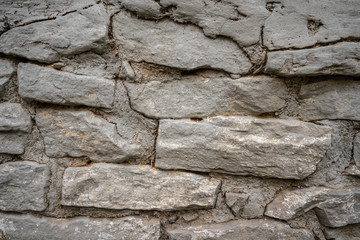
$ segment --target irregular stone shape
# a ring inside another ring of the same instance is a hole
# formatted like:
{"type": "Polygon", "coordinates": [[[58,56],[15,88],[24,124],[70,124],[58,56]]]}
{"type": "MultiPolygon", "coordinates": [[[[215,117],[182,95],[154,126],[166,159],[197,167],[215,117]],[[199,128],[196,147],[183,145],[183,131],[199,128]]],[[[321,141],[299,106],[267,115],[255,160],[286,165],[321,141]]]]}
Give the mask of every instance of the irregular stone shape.
{"type": "Polygon", "coordinates": [[[145,165],[141,166],[134,165],[130,166],[125,166],[113,164],[107,164],[99,163],[86,168],[67,168],[64,174],[62,188],[62,199],[61,204],[67,206],[90,207],[117,209],[150,210],[177,210],[189,208],[209,208],[214,207],[218,190],[220,186],[220,181],[192,173],[181,172],[161,171],[157,170],[145,165]]]}
{"type": "Polygon", "coordinates": [[[15,154],[23,154],[27,137],[31,130],[32,125],[30,116],[28,112],[19,104],[6,102],[6,103],[0,103],[0,153],[15,154]]]}
{"type": "Polygon", "coordinates": [[[34,162],[25,161],[23,162],[8,162],[0,165],[0,209],[3,211],[25,211],[23,210],[41,211],[45,210],[47,206],[46,195],[49,183],[50,172],[46,165],[38,164],[34,162]]]}
{"type": "Polygon", "coordinates": [[[295,218],[314,208],[319,219],[322,224],[329,227],[339,227],[360,222],[360,188],[335,190],[319,187],[311,187],[308,188],[290,191],[285,191],[275,198],[271,203],[267,205],[265,215],[275,218],[286,220],[295,218]]]}
{"type": "Polygon", "coordinates": [[[360,43],[356,42],[343,42],[328,46],[319,47],[312,49],[293,50],[269,52],[267,56],[267,62],[265,68],[265,72],[271,74],[271,73],[283,76],[305,76],[328,75],[332,75],[336,74],[341,75],[349,75],[360,76],[360,64],[358,60],[360,57],[360,43]]]}
{"type": "Polygon", "coordinates": [[[233,41],[225,39],[211,39],[204,36],[201,30],[192,25],[181,25],[165,19],[158,22],[139,19],[126,12],[122,11],[114,16],[113,21],[113,29],[114,37],[119,47],[123,52],[126,60],[139,62],[143,61],[177,68],[187,70],[202,68],[211,68],[220,69],[232,73],[248,73],[252,65],[249,60],[239,47],[233,41]]]}
{"type": "Polygon", "coordinates": [[[271,220],[238,220],[236,221],[232,221],[225,223],[204,225],[196,226],[192,226],[185,228],[172,229],[167,231],[170,240],[185,240],[183,239],[192,240],[194,239],[199,240],[205,240],[209,239],[216,240],[237,240],[260,239],[272,239],[295,240],[299,239],[306,240],[314,239],[312,235],[309,231],[300,229],[292,229],[287,224],[271,220]]]}
{"type": "Polygon", "coordinates": [[[250,193],[237,193],[227,192],[226,195],[226,204],[230,207],[232,211],[235,216],[250,219],[257,218],[261,218],[263,215],[265,208],[265,202],[264,196],[259,192],[253,191],[250,193]]]}
{"type": "Polygon", "coordinates": [[[286,86],[282,80],[265,76],[255,77],[246,77],[237,79],[223,78],[221,77],[211,78],[194,75],[183,77],[181,80],[167,81],[169,82],[153,81],[144,84],[126,83],[133,108],[149,117],[156,118],[175,118],[202,117],[214,115],[223,115],[246,114],[253,115],[277,111],[286,106],[285,98],[288,92],[286,86]]]}
{"type": "Polygon", "coordinates": [[[136,217],[114,218],[96,218],[92,219],[87,217],[81,217],[62,219],[43,217],[36,217],[28,214],[24,215],[10,215],[0,214],[0,229],[3,233],[6,239],[11,240],[16,239],[43,240],[47,239],[62,240],[71,240],[75,239],[80,240],[106,240],[113,239],[126,240],[130,239],[149,240],[158,240],[160,236],[160,221],[155,219],[146,220],[146,219],[136,217]]]}
{"type": "Polygon", "coordinates": [[[353,176],[360,177],[360,167],[358,167],[355,165],[350,165],[345,171],[344,173],[348,175],[353,176]]]}
{"type": "Polygon", "coordinates": [[[360,8],[360,2],[357,0],[331,1],[323,0],[314,1],[300,0],[296,1],[288,0],[281,0],[277,1],[273,1],[273,6],[269,6],[272,3],[268,3],[268,8],[271,7],[272,14],[265,20],[264,33],[264,45],[271,50],[285,48],[301,48],[315,45],[317,43],[323,43],[341,40],[342,38],[360,37],[360,19],[358,15],[360,8]]]}
{"type": "Polygon", "coordinates": [[[358,133],[357,135],[356,133],[354,144],[354,158],[356,166],[360,168],[360,133],[358,133]]]}
{"type": "Polygon", "coordinates": [[[22,98],[44,102],[67,105],[84,105],[98,107],[110,108],[114,100],[115,81],[98,77],[90,76],[75,75],[70,73],[58,71],[53,69],[32,64],[20,63],[18,68],[19,93],[22,98]]]}
{"type": "Polygon", "coordinates": [[[95,115],[89,111],[66,111],[47,109],[39,109],[36,116],[36,122],[44,138],[45,144],[45,151],[48,156],[53,157],[63,157],[67,156],[74,157],[81,157],[86,156],[91,160],[97,162],[122,162],[138,157],[139,146],[131,143],[125,140],[118,135],[114,124],[107,122],[106,120],[95,115]]]}
{"type": "Polygon", "coordinates": [[[311,84],[303,85],[301,88],[299,96],[302,100],[300,106],[299,114],[301,118],[308,120],[333,119],[360,120],[360,108],[359,104],[360,100],[360,95],[358,94],[360,90],[360,81],[345,80],[341,81],[337,80],[330,80],[328,81],[316,82],[311,84]]]}
{"type": "Polygon", "coordinates": [[[335,240],[360,240],[360,224],[356,224],[354,225],[350,225],[340,228],[330,229],[328,228],[324,231],[326,239],[335,240]]]}
{"type": "Polygon", "coordinates": [[[8,83],[12,75],[15,73],[16,69],[13,63],[10,61],[6,59],[0,58],[0,97],[4,96],[5,92],[5,87],[8,83]]]}
{"type": "Polygon", "coordinates": [[[94,6],[72,13],[59,17],[54,20],[36,22],[25,26],[13,28],[0,36],[0,52],[6,54],[18,56],[37,61],[49,63],[59,60],[60,55],[78,54],[79,53],[92,50],[102,50],[107,39],[108,31],[109,17],[103,5],[94,5],[94,6]]]}
{"type": "Polygon", "coordinates": [[[322,158],[330,144],[331,138],[331,128],[295,120],[269,119],[261,119],[250,117],[234,117],[214,117],[205,119],[201,121],[181,120],[160,120],[159,131],[156,148],[157,150],[155,166],[164,169],[182,169],[206,172],[218,172],[239,175],[248,175],[289,179],[303,179],[316,170],[316,165],[322,158]]]}
{"type": "Polygon", "coordinates": [[[164,15],[161,11],[161,7],[158,2],[151,0],[104,0],[105,3],[119,6],[124,7],[132,12],[137,13],[135,14],[144,18],[153,18],[157,19],[163,16],[164,15]]]}

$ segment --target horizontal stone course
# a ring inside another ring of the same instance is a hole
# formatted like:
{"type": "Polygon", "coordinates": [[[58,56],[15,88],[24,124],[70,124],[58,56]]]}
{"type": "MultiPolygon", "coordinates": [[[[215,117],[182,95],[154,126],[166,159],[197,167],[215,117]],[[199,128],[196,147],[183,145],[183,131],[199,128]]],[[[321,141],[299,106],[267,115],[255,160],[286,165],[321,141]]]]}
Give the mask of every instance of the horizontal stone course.
{"type": "Polygon", "coordinates": [[[166,171],[162,171],[146,166],[127,166],[112,164],[106,164],[100,163],[95,164],[90,167],[78,168],[67,168],[64,174],[62,188],[62,205],[68,206],[87,207],[92,207],[114,209],[153,210],[158,210],[162,211],[188,209],[205,208],[211,208],[215,206],[216,198],[220,185],[220,181],[196,174],[192,173],[166,171]]]}

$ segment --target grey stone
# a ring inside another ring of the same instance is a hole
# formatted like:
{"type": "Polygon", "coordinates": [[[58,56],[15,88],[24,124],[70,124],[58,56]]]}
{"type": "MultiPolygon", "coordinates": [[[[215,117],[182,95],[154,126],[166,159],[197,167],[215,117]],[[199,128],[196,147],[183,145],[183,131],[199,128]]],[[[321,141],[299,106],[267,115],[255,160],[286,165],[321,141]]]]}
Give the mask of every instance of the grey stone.
{"type": "Polygon", "coordinates": [[[351,225],[340,228],[331,228],[333,229],[328,228],[324,231],[326,239],[335,240],[360,240],[360,224],[353,224],[355,225],[351,225]]]}
{"type": "Polygon", "coordinates": [[[133,108],[149,117],[156,118],[175,118],[202,117],[218,115],[232,115],[236,114],[255,115],[277,111],[286,106],[285,98],[288,92],[286,86],[282,80],[265,76],[247,77],[236,79],[217,77],[206,77],[198,75],[183,76],[181,80],[174,80],[166,82],[160,81],[152,81],[144,84],[126,83],[133,108]]]}
{"type": "Polygon", "coordinates": [[[335,119],[356,120],[360,120],[360,107],[358,103],[360,102],[360,95],[358,94],[360,90],[360,81],[344,80],[343,81],[337,80],[330,80],[304,85],[302,86],[299,95],[301,101],[299,114],[301,118],[308,120],[335,119]]]}
{"type": "Polygon", "coordinates": [[[25,211],[23,210],[41,211],[45,210],[47,206],[46,195],[48,189],[49,183],[50,172],[46,165],[38,164],[34,162],[25,161],[23,162],[9,162],[0,165],[0,209],[3,211],[25,211]]]}
{"type": "Polygon", "coordinates": [[[355,165],[351,165],[345,170],[345,174],[352,176],[360,177],[360,167],[358,167],[355,165]]]}
{"type": "Polygon", "coordinates": [[[265,207],[265,201],[264,197],[260,192],[256,191],[252,191],[248,193],[237,193],[227,192],[226,195],[226,204],[230,207],[232,211],[235,216],[249,219],[258,218],[262,217],[264,213],[265,207]]]}
{"type": "Polygon", "coordinates": [[[0,104],[0,153],[15,154],[23,154],[27,137],[31,130],[31,119],[29,114],[21,105],[21,104],[5,102],[0,104]]]}
{"type": "Polygon", "coordinates": [[[5,93],[5,88],[9,81],[11,77],[16,71],[16,69],[13,63],[13,62],[10,61],[6,59],[0,58],[0,99],[5,93]]]}
{"type": "Polygon", "coordinates": [[[98,77],[92,76],[75,75],[70,73],[59,71],[46,67],[42,67],[32,64],[19,63],[18,70],[19,93],[22,98],[32,100],[57,104],[70,105],[85,105],[95,107],[99,107],[110,108],[114,101],[115,81],[98,77]]]}
{"type": "Polygon", "coordinates": [[[49,63],[58,61],[61,55],[77,54],[85,51],[96,50],[102,51],[107,38],[108,32],[109,17],[103,5],[94,5],[94,6],[61,16],[53,20],[37,22],[24,26],[14,28],[6,32],[0,36],[0,52],[6,54],[18,56],[37,61],[49,63]]]}
{"type": "Polygon", "coordinates": [[[117,5],[125,8],[139,16],[143,17],[144,18],[152,18],[157,19],[163,16],[162,12],[161,11],[161,7],[158,2],[151,0],[103,0],[108,4],[117,5]]]}
{"type": "Polygon", "coordinates": [[[264,33],[264,44],[271,50],[289,48],[300,48],[312,46],[318,43],[334,42],[346,38],[355,38],[360,37],[360,20],[358,14],[360,10],[360,2],[356,0],[332,1],[322,0],[314,1],[300,0],[296,1],[288,0],[274,1],[275,5],[271,8],[272,14],[265,20],[264,33]]]}
{"type": "Polygon", "coordinates": [[[206,172],[218,172],[239,175],[248,175],[289,179],[303,179],[315,171],[317,163],[321,160],[330,144],[331,138],[331,128],[291,119],[286,120],[278,119],[264,119],[249,117],[233,117],[214,117],[205,119],[201,121],[183,120],[160,120],[159,132],[156,145],[157,152],[155,166],[164,169],[182,169],[206,172]]]}
{"type": "Polygon", "coordinates": [[[138,19],[127,12],[121,11],[113,17],[113,29],[114,37],[126,60],[140,62],[148,62],[186,70],[202,68],[211,68],[220,69],[232,73],[248,73],[252,65],[249,60],[239,47],[233,41],[226,39],[211,39],[204,36],[201,30],[195,26],[191,25],[181,25],[165,19],[158,22],[138,19]]]}
{"type": "Polygon", "coordinates": [[[168,230],[167,231],[170,240],[205,240],[209,239],[216,240],[237,240],[260,239],[266,239],[299,240],[297,239],[307,240],[314,239],[312,235],[309,231],[301,229],[293,229],[284,223],[271,220],[238,220],[236,221],[232,221],[225,223],[194,226],[168,230]]]}
{"type": "Polygon", "coordinates": [[[165,171],[160,171],[149,166],[143,165],[122,166],[122,165],[99,163],[87,168],[67,168],[64,174],[62,187],[62,205],[84,207],[92,207],[116,209],[151,210],[177,210],[189,208],[210,208],[214,207],[218,190],[220,186],[220,181],[192,173],[165,171]]]}
{"type": "Polygon", "coordinates": [[[354,146],[354,150],[353,155],[354,153],[354,159],[356,166],[360,168],[360,133],[359,133],[355,135],[354,146]]]}
{"type": "Polygon", "coordinates": [[[313,48],[314,49],[309,49],[293,50],[269,52],[267,56],[267,62],[265,68],[265,72],[283,76],[304,76],[327,75],[347,75],[360,76],[360,64],[358,60],[360,57],[360,43],[356,42],[341,42],[333,45],[313,48]]]}
{"type": "Polygon", "coordinates": [[[358,188],[334,190],[328,188],[316,187],[311,187],[309,188],[301,189],[290,191],[284,191],[279,195],[267,206],[265,215],[276,218],[286,220],[292,219],[299,216],[312,209],[314,209],[321,223],[326,226],[331,227],[339,227],[360,222],[360,189],[358,188]]]}
{"type": "Polygon", "coordinates": [[[74,157],[81,157],[86,156],[91,160],[97,162],[123,162],[130,159],[136,158],[139,154],[139,146],[124,139],[117,133],[115,124],[110,123],[104,119],[95,115],[89,111],[79,111],[43,109],[38,109],[36,117],[36,122],[40,130],[45,142],[45,152],[50,157],[63,157],[67,156],[74,157]]]}
{"type": "Polygon", "coordinates": [[[226,196],[226,203],[231,209],[234,214],[238,217],[242,216],[241,215],[241,213],[247,202],[249,197],[249,195],[244,193],[237,193],[227,192],[225,196],[226,196]]]}
{"type": "Polygon", "coordinates": [[[196,220],[199,216],[199,214],[195,212],[196,213],[192,212],[188,212],[190,213],[187,213],[183,215],[182,214],[182,218],[183,218],[185,222],[190,222],[196,220]]]}
{"type": "Polygon", "coordinates": [[[0,214],[0,228],[7,240],[23,239],[34,240],[46,240],[50,239],[55,240],[115,240],[127,240],[131,239],[146,240],[158,240],[160,236],[160,221],[155,219],[149,219],[135,217],[115,218],[96,218],[80,217],[64,219],[60,219],[45,217],[36,217],[28,214],[24,215],[10,215],[0,214]]]}

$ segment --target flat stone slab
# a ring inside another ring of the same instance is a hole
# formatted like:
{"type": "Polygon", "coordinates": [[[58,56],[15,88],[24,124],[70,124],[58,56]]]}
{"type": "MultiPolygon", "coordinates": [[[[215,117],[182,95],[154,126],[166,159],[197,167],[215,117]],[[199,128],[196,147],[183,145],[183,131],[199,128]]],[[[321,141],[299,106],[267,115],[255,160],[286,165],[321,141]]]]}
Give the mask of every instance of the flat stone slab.
{"type": "Polygon", "coordinates": [[[92,76],[77,75],[52,69],[47,67],[42,67],[32,64],[20,63],[18,66],[19,93],[22,98],[32,100],[43,102],[66,105],[84,105],[88,106],[110,108],[114,102],[115,81],[113,80],[92,76]]]}
{"type": "Polygon", "coordinates": [[[160,221],[155,219],[149,219],[135,217],[115,218],[96,218],[80,217],[64,219],[60,219],[45,217],[36,217],[28,214],[24,215],[12,215],[0,214],[0,228],[6,239],[11,240],[19,239],[40,240],[52,239],[57,240],[107,240],[112,239],[127,240],[131,239],[148,240],[158,240],[160,236],[160,221]]]}
{"type": "Polygon", "coordinates": [[[79,10],[75,12],[60,16],[53,20],[37,22],[24,26],[22,26],[11,29],[0,36],[0,52],[5,54],[23,57],[32,60],[49,63],[58,61],[61,55],[77,54],[83,52],[93,50],[103,50],[107,38],[108,32],[109,17],[104,6],[100,4],[88,8],[79,10]]]}
{"type": "Polygon", "coordinates": [[[183,172],[162,171],[146,166],[127,166],[112,164],[106,164],[101,163],[95,164],[90,167],[78,168],[67,168],[64,172],[61,204],[66,206],[89,207],[116,209],[151,210],[167,211],[172,210],[204,208],[211,208],[215,206],[217,194],[221,182],[201,175],[183,172]]]}
{"type": "Polygon", "coordinates": [[[197,75],[192,75],[181,78],[183,79],[165,82],[161,81],[152,81],[142,84],[130,83],[126,83],[133,108],[149,117],[156,118],[177,118],[200,117],[219,115],[232,115],[236,114],[255,115],[277,111],[286,106],[285,99],[288,93],[285,83],[282,80],[265,76],[247,77],[234,79],[219,77],[205,77],[197,75]]]}
{"type": "Polygon", "coordinates": [[[331,128],[295,120],[269,119],[264,119],[249,117],[233,117],[217,117],[207,118],[201,121],[183,120],[160,120],[159,131],[156,147],[157,152],[155,166],[162,169],[180,169],[205,172],[217,172],[238,175],[250,175],[262,177],[270,177],[288,179],[303,179],[315,171],[317,163],[321,160],[330,145],[331,137],[331,128]]]}
{"type": "Polygon", "coordinates": [[[283,192],[274,199],[271,203],[267,205],[265,215],[275,218],[286,220],[292,219],[300,216],[309,210],[314,209],[321,223],[326,226],[331,227],[341,227],[350,224],[360,223],[360,212],[358,211],[360,208],[360,188],[356,188],[335,190],[319,187],[308,188],[283,192]]]}
{"type": "Polygon", "coordinates": [[[44,109],[37,109],[36,122],[40,130],[45,142],[45,151],[48,156],[53,157],[89,157],[90,160],[97,162],[123,162],[131,159],[135,159],[139,154],[140,147],[124,139],[117,133],[115,125],[96,115],[89,111],[79,111],[44,109]]]}
{"type": "Polygon", "coordinates": [[[266,19],[264,29],[264,45],[271,50],[289,48],[302,48],[312,46],[318,43],[324,43],[338,41],[345,38],[356,38],[360,37],[360,19],[358,14],[360,10],[360,2],[357,0],[331,1],[323,0],[312,1],[300,0],[296,1],[288,0],[278,0],[280,1],[268,2],[267,6],[271,12],[271,15],[266,19]]]}
{"type": "Polygon", "coordinates": [[[50,172],[47,166],[42,164],[38,164],[34,162],[26,161],[22,162],[9,162],[0,164],[0,209],[3,211],[23,211],[27,210],[38,211],[46,210],[47,204],[46,196],[49,184],[50,172]]]}
{"type": "Polygon", "coordinates": [[[346,80],[329,80],[327,81],[317,82],[305,85],[302,86],[299,95],[301,101],[299,114],[301,118],[308,120],[335,119],[356,120],[360,120],[360,93],[359,95],[360,87],[360,81],[346,80]]]}
{"type": "Polygon", "coordinates": [[[300,229],[293,229],[284,223],[271,220],[237,220],[224,223],[214,224],[194,226],[187,227],[168,230],[167,231],[170,240],[182,240],[187,239],[206,240],[210,239],[215,240],[238,240],[261,239],[277,239],[296,240],[300,239],[305,240],[310,240],[315,239],[309,231],[300,229]]]}
{"type": "Polygon", "coordinates": [[[150,20],[139,19],[124,11],[121,11],[114,16],[113,21],[113,29],[114,37],[126,60],[139,62],[143,61],[181,69],[188,70],[203,68],[211,68],[223,70],[232,73],[248,73],[252,65],[249,60],[236,43],[227,39],[213,39],[206,37],[198,27],[191,25],[183,25],[165,19],[157,22],[150,20]]]}
{"type": "Polygon", "coordinates": [[[360,63],[358,60],[360,57],[360,42],[341,42],[333,45],[313,48],[314,49],[309,49],[293,50],[269,52],[267,56],[267,62],[265,68],[265,73],[274,74],[282,76],[306,76],[329,75],[341,75],[360,76],[360,63]]]}

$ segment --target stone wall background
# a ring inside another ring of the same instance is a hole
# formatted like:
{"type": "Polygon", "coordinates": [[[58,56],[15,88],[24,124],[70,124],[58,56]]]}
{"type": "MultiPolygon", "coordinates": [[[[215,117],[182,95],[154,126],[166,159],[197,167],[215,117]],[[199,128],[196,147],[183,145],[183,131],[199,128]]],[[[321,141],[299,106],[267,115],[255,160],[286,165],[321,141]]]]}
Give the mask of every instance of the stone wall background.
{"type": "Polygon", "coordinates": [[[0,3],[0,239],[345,239],[360,239],[360,26],[360,2],[356,0],[331,1],[251,0],[102,0],[5,0],[0,3]]]}

